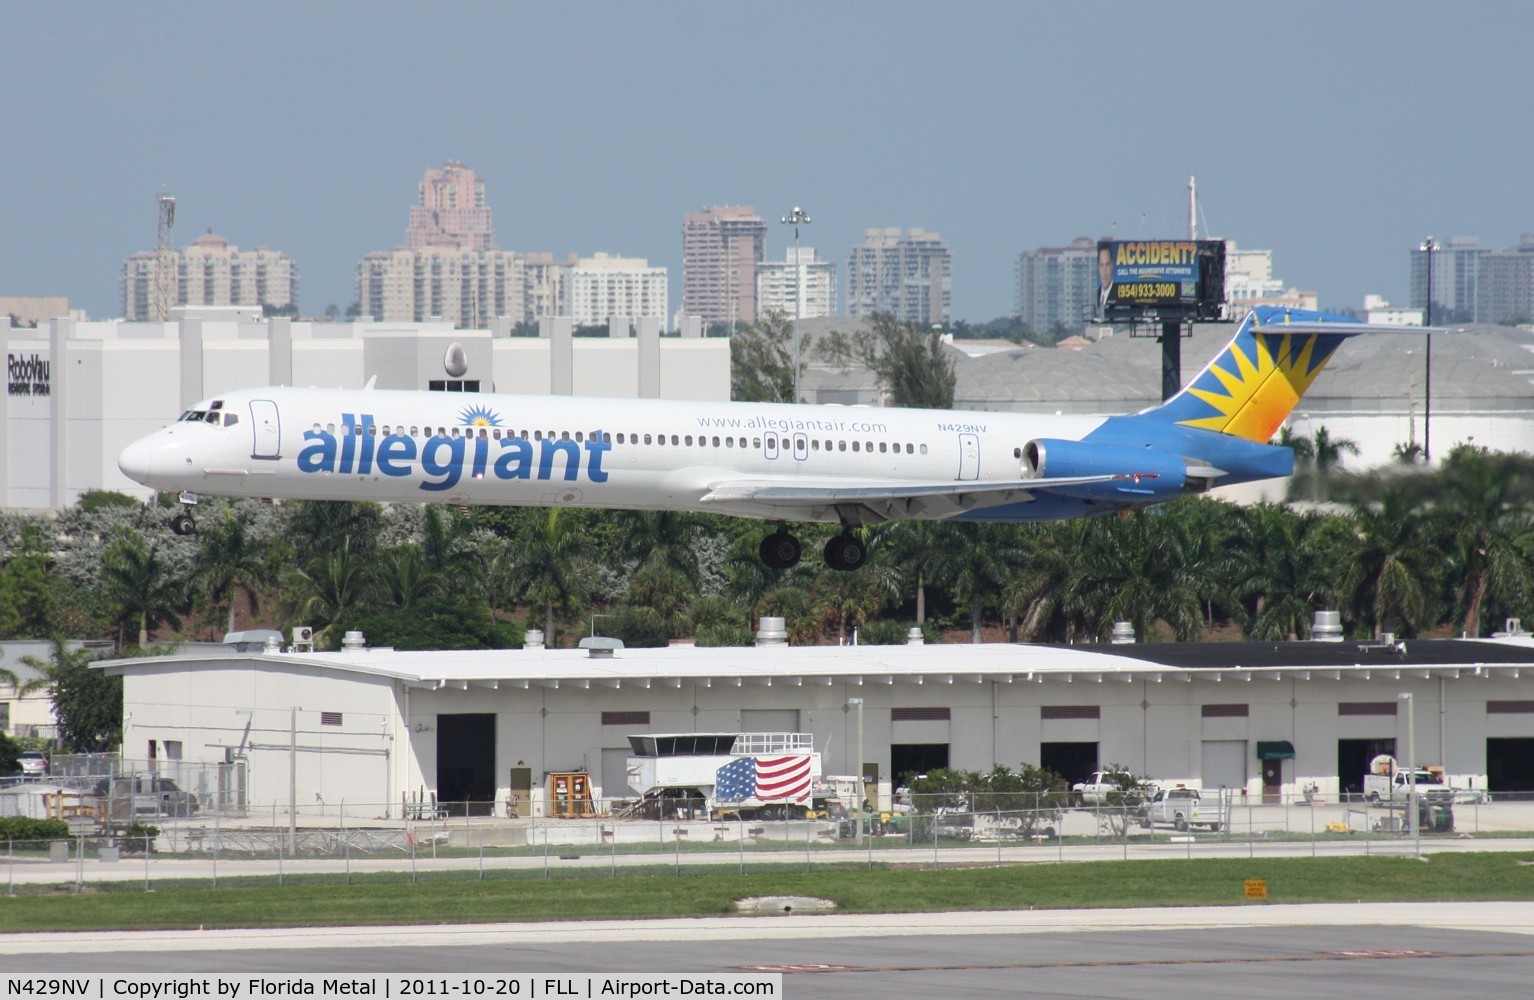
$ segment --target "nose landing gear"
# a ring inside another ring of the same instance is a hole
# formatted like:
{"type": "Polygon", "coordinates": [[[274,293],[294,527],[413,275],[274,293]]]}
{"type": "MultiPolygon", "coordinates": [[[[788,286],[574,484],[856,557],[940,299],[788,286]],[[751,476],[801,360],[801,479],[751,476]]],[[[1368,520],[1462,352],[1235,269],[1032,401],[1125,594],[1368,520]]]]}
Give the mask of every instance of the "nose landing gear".
{"type": "Polygon", "coordinates": [[[173,533],[179,536],[188,536],[196,533],[196,525],[190,511],[198,502],[198,495],[189,491],[183,491],[178,496],[178,501],[184,508],[170,519],[170,527],[173,533]]]}

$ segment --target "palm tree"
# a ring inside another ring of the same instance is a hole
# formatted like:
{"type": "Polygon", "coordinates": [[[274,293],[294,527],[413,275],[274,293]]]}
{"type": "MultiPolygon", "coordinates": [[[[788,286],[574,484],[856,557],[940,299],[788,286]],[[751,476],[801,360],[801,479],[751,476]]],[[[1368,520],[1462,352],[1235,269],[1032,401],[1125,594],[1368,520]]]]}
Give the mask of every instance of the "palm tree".
{"type": "Polygon", "coordinates": [[[1064,639],[1072,638],[1074,623],[1067,612],[1068,603],[1066,599],[1076,567],[1080,536],[1086,522],[1073,520],[1030,524],[1023,527],[1022,559],[1016,566],[1003,595],[1003,610],[1015,620],[1023,638],[1031,642],[1049,634],[1064,639]]]}
{"type": "Polygon", "coordinates": [[[1246,638],[1260,640],[1294,640],[1308,637],[1313,611],[1330,603],[1330,597],[1321,568],[1325,563],[1311,545],[1311,535],[1322,519],[1314,515],[1303,515],[1273,504],[1263,504],[1242,510],[1243,530],[1241,544],[1232,547],[1231,591],[1242,600],[1251,602],[1251,619],[1245,630],[1246,638]]]}
{"type": "Polygon", "coordinates": [[[590,592],[592,567],[587,539],[576,523],[562,516],[560,508],[550,508],[545,516],[533,522],[531,529],[506,555],[506,575],[509,589],[543,611],[546,640],[550,647],[554,645],[556,612],[569,613],[586,601],[590,592]]]}
{"type": "Polygon", "coordinates": [[[375,580],[380,598],[396,609],[406,611],[413,609],[423,601],[440,593],[442,589],[443,576],[428,565],[428,560],[421,547],[413,544],[406,544],[388,551],[379,562],[375,580]]]}
{"type": "Polygon", "coordinates": [[[972,644],[981,642],[984,601],[988,595],[1002,595],[1010,581],[1014,565],[1021,560],[1021,552],[1007,526],[946,522],[945,543],[935,567],[935,577],[957,597],[967,597],[969,607],[972,644]]]}
{"type": "Polygon", "coordinates": [[[130,529],[122,528],[117,540],[103,553],[102,568],[105,596],[118,610],[118,622],[132,625],[137,631],[137,645],[141,648],[147,646],[149,632],[163,622],[180,629],[181,621],[178,613],[185,602],[184,590],[178,581],[170,579],[155,547],[147,546],[142,537],[130,529]]]}
{"type": "Polygon", "coordinates": [[[485,561],[475,546],[473,522],[434,504],[427,505],[422,519],[420,554],[422,567],[441,582],[451,581],[459,591],[474,590],[483,581],[485,561]]]}
{"type": "Polygon", "coordinates": [[[613,511],[612,517],[620,542],[620,555],[640,566],[659,564],[671,567],[695,580],[698,574],[697,542],[703,533],[703,526],[694,515],[675,511],[613,511]]]}
{"type": "Polygon", "coordinates": [[[1197,575],[1199,569],[1188,564],[1180,536],[1158,511],[1140,511],[1124,516],[1093,519],[1081,536],[1084,543],[1069,598],[1076,610],[1088,617],[1099,636],[1115,621],[1131,621],[1138,636],[1147,637],[1150,624],[1158,618],[1168,622],[1180,642],[1196,640],[1202,622],[1197,575]]]}
{"type": "Polygon", "coordinates": [[[223,520],[214,522],[198,532],[198,550],[194,560],[193,580],[218,607],[228,607],[227,633],[235,630],[237,592],[243,590],[251,615],[259,611],[258,588],[269,586],[275,577],[272,549],[251,538],[246,522],[231,509],[225,509],[223,520]]]}
{"type": "Polygon", "coordinates": [[[1458,606],[1462,609],[1462,629],[1469,637],[1480,637],[1482,609],[1490,596],[1498,595],[1514,606],[1526,602],[1534,584],[1528,557],[1534,550],[1534,521],[1528,502],[1534,486],[1527,461],[1489,454],[1486,450],[1461,445],[1452,450],[1435,477],[1443,494],[1437,521],[1444,551],[1449,555],[1451,572],[1455,574],[1458,606]]]}
{"type": "Polygon", "coordinates": [[[1433,546],[1428,515],[1411,485],[1398,481],[1387,484],[1377,502],[1360,502],[1351,514],[1355,548],[1350,553],[1332,552],[1331,559],[1340,569],[1336,584],[1338,594],[1359,620],[1369,623],[1376,632],[1412,631],[1430,626],[1435,620],[1432,614],[1434,585],[1443,565],[1443,553],[1433,546]]]}
{"type": "Polygon", "coordinates": [[[891,522],[878,527],[880,544],[890,550],[890,561],[907,584],[914,587],[917,626],[926,624],[926,586],[941,562],[947,531],[943,521],[917,521],[891,522]]]}
{"type": "Polygon", "coordinates": [[[1356,443],[1347,438],[1333,438],[1325,426],[1319,426],[1315,431],[1313,437],[1314,477],[1312,484],[1314,500],[1319,501],[1324,498],[1326,481],[1334,470],[1340,466],[1344,454],[1358,456],[1359,449],[1356,443]]]}
{"type": "Polygon", "coordinates": [[[362,601],[370,581],[364,562],[352,551],[350,538],[343,538],[339,547],[317,556],[306,567],[294,570],[291,579],[294,595],[292,615],[302,621],[319,626],[316,636],[324,645],[333,645],[335,626],[362,601]]]}

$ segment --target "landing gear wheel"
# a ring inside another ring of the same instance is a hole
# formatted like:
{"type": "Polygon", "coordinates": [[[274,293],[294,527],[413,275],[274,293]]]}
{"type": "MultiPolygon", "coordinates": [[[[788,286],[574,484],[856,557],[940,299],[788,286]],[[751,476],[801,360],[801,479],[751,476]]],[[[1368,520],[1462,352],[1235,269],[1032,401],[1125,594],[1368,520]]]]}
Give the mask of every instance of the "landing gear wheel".
{"type": "Polygon", "coordinates": [[[196,530],[195,522],[189,514],[182,512],[173,516],[170,522],[170,526],[173,533],[179,536],[187,536],[195,534],[196,530]]]}
{"type": "Polygon", "coordinates": [[[851,533],[844,533],[830,540],[824,548],[825,561],[831,568],[842,571],[851,571],[860,568],[866,559],[866,551],[862,542],[851,533]]]}
{"type": "Polygon", "coordinates": [[[759,549],[759,555],[762,562],[771,569],[790,569],[799,562],[801,554],[801,545],[797,538],[785,531],[780,530],[764,538],[759,549]]]}

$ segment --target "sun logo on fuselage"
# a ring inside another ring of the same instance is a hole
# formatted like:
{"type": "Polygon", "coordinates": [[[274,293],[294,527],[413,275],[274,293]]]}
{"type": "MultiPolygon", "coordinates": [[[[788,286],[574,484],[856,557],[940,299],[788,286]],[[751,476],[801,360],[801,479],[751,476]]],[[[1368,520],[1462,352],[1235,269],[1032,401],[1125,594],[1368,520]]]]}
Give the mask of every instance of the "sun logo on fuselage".
{"type": "Polygon", "coordinates": [[[475,427],[497,427],[502,426],[501,418],[496,412],[482,405],[465,408],[460,414],[460,418],[464,426],[475,427]]]}

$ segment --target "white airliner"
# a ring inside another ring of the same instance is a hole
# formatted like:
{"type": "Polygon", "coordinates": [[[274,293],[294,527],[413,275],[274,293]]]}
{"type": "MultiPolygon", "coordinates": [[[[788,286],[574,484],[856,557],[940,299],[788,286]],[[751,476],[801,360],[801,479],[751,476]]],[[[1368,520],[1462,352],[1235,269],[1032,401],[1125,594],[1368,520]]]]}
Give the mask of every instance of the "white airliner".
{"type": "MultiPolygon", "coordinates": [[[[780,569],[797,563],[801,545],[786,528],[787,522],[840,522],[845,529],[823,552],[833,569],[856,569],[864,561],[864,546],[850,528],[892,519],[1051,520],[1133,509],[1216,487],[1291,474],[1294,454],[1268,442],[1342,340],[1353,334],[1391,330],[1314,312],[1260,308],[1243,322],[1226,348],[1174,398],[1140,413],[1120,416],[1079,416],[832,406],[276,387],[233,391],[199,403],[170,425],[126,447],[118,461],[126,476],[195,504],[197,494],[244,497],[671,510],[725,513],[779,522],[759,550],[764,563],[780,569]]],[[[180,534],[195,530],[185,511],[171,525],[180,534]]]]}

